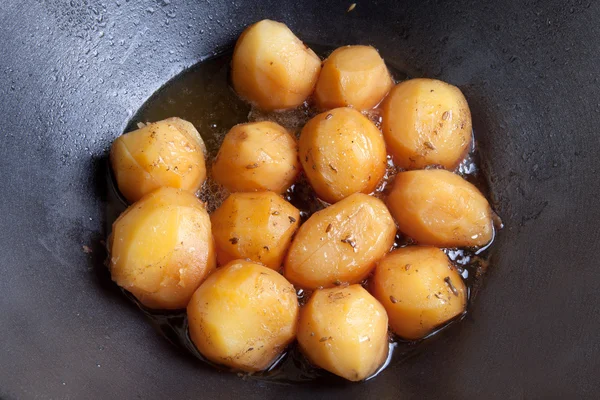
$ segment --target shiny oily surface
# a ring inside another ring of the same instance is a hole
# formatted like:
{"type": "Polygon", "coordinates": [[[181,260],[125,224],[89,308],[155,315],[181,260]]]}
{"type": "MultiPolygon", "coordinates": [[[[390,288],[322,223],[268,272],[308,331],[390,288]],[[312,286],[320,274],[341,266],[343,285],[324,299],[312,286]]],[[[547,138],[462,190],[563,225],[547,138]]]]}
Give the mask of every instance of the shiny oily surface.
{"type": "Polygon", "coordinates": [[[387,165],[386,148],[383,136],[375,124],[357,110],[346,107],[341,107],[324,112],[309,120],[302,130],[299,139],[299,157],[305,174],[313,188],[320,198],[330,203],[334,203],[358,192],[371,193],[379,184],[385,173],[387,165]]]}
{"type": "Polygon", "coordinates": [[[359,381],[369,377],[385,362],[388,350],[388,317],[384,308],[370,293],[361,286],[356,284],[345,287],[316,290],[300,312],[297,340],[304,354],[316,365],[351,381],[359,381]]]}
{"type": "Polygon", "coordinates": [[[378,264],[370,280],[370,288],[373,294],[385,308],[389,317],[391,330],[404,339],[413,340],[422,338],[439,326],[464,312],[467,300],[467,292],[462,278],[443,251],[435,247],[413,246],[398,249],[384,257],[378,264]]]}
{"type": "Polygon", "coordinates": [[[273,110],[293,108],[302,104],[311,93],[316,83],[321,67],[321,61],[317,55],[296,36],[285,24],[270,20],[262,20],[246,28],[237,41],[233,56],[231,77],[233,86],[239,95],[264,110],[273,110]]]}
{"type": "Polygon", "coordinates": [[[356,45],[354,46],[344,46],[334,50],[324,62],[315,89],[314,97],[318,108],[327,109],[350,106],[358,110],[368,110],[378,105],[389,91],[393,84],[390,74],[383,60],[375,48],[368,46],[356,45]]]}
{"type": "Polygon", "coordinates": [[[160,187],[164,186],[178,188],[193,192],[199,189],[206,179],[205,153],[206,149],[204,142],[195,127],[187,121],[175,117],[155,122],[123,135],[117,138],[112,145],[110,155],[111,165],[119,188],[125,197],[131,202],[137,201],[143,196],[160,187]]]}
{"type": "Polygon", "coordinates": [[[109,265],[112,278],[118,285],[129,291],[145,306],[154,309],[180,309],[186,306],[195,290],[205,278],[217,266],[209,216],[203,205],[192,193],[179,189],[163,187],[147,195],[129,207],[114,223],[109,243],[111,255],[109,265]]]}
{"type": "Polygon", "coordinates": [[[418,169],[433,165],[439,165],[452,171],[464,157],[468,151],[472,136],[472,124],[469,106],[460,89],[448,83],[437,80],[418,78],[402,82],[392,88],[382,105],[382,130],[389,148],[397,165],[406,169],[418,169]]]}
{"type": "Polygon", "coordinates": [[[224,265],[235,259],[250,259],[278,271],[282,265],[284,256],[300,223],[300,214],[298,209],[274,192],[239,192],[231,194],[211,216],[212,231],[216,246],[219,265],[224,265]]]}
{"type": "Polygon", "coordinates": [[[300,167],[297,155],[297,144],[295,138],[283,127],[277,123],[265,121],[235,125],[226,135],[213,164],[212,173],[214,180],[228,190],[233,192],[252,191],[263,191],[267,190],[282,193],[286,191],[298,175],[300,167]]]}
{"type": "Polygon", "coordinates": [[[279,273],[260,264],[243,260],[236,260],[220,267],[197,289],[187,307],[190,337],[200,352],[214,362],[244,371],[260,371],[270,366],[295,337],[297,326],[299,307],[294,287],[279,273]]]}
{"type": "Polygon", "coordinates": [[[393,246],[396,230],[396,226],[386,206],[380,199],[361,193],[356,193],[312,215],[299,229],[288,251],[284,265],[284,276],[297,287],[308,289],[326,288],[346,284],[358,283],[365,279],[375,264],[393,246]]]}
{"type": "MultiPolygon", "coordinates": [[[[232,53],[226,53],[198,64],[174,78],[152,96],[131,120],[125,132],[137,129],[137,123],[156,121],[177,115],[193,124],[202,134],[208,150],[207,162],[208,178],[200,193],[201,200],[208,201],[207,208],[210,212],[218,207],[229,193],[217,186],[210,176],[210,169],[224,136],[234,125],[251,121],[274,120],[297,135],[307,120],[319,113],[308,104],[304,105],[295,110],[278,113],[269,113],[254,109],[238,97],[228,84],[229,65],[232,53]]],[[[311,364],[293,342],[282,357],[264,372],[242,375],[247,379],[256,379],[298,384],[320,382],[328,384],[345,381],[311,364]]],[[[183,311],[157,311],[148,309],[137,303],[152,325],[158,332],[178,349],[215,368],[224,369],[221,365],[212,363],[200,354],[189,338],[187,317],[183,311]]],[[[488,265],[486,247],[479,249],[444,249],[451,259],[456,264],[466,283],[470,298],[477,292],[481,279],[488,265]]],[[[313,213],[325,207],[308,184],[302,174],[284,195],[300,211],[301,221],[305,221],[313,213]]],[[[401,362],[419,351],[426,351],[428,339],[417,341],[406,341],[392,336],[389,345],[388,357],[383,366],[371,376],[376,376],[390,362],[401,362]]],[[[472,147],[470,155],[459,165],[459,173],[486,192],[485,180],[478,167],[476,150],[472,147]]],[[[112,177],[108,176],[111,187],[107,211],[107,220],[111,223],[126,208],[126,202],[118,192],[112,177]]],[[[388,166],[382,183],[376,190],[376,196],[381,197],[389,191],[390,183],[398,170],[388,158],[388,166]]],[[[388,65],[396,82],[408,79],[407,74],[388,65]]],[[[402,236],[396,236],[394,247],[405,247],[412,240],[402,236]]],[[[310,45],[321,57],[325,57],[334,49],[310,45]]],[[[379,112],[374,110],[365,114],[377,125],[381,123],[379,112]]],[[[298,297],[302,305],[310,295],[310,291],[298,290],[298,297]]],[[[135,302],[135,298],[126,292],[127,296],[135,302]]],[[[454,320],[445,327],[453,326],[454,320]]]]}
{"type": "Polygon", "coordinates": [[[458,175],[442,169],[431,169],[400,172],[395,177],[392,189],[386,201],[389,209],[397,223],[400,231],[414,239],[417,243],[442,247],[467,247],[484,246],[492,240],[494,232],[492,210],[487,200],[476,187],[458,175]]]}

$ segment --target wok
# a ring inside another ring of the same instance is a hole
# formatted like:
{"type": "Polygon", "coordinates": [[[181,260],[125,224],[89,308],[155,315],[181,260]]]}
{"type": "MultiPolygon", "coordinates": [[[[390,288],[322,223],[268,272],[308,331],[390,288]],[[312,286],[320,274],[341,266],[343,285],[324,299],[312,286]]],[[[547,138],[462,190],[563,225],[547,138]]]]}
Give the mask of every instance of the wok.
{"type": "Polygon", "coordinates": [[[7,0],[0,2],[0,189],[0,278],[0,397],[4,399],[51,398],[329,398],[334,395],[349,398],[595,398],[600,388],[600,309],[598,305],[600,234],[599,136],[600,114],[600,3],[583,1],[359,1],[351,12],[346,12],[352,1],[193,1],[7,0]],[[373,44],[388,62],[411,75],[443,79],[461,87],[471,105],[476,135],[494,206],[506,226],[497,239],[484,285],[463,321],[391,365],[376,378],[361,384],[319,382],[293,385],[239,377],[210,368],[169,344],[109,280],[103,266],[107,200],[106,157],[112,139],[121,134],[136,111],[156,90],[181,71],[207,57],[230,47],[244,26],[265,17],[285,22],[306,42],[325,45],[373,44]]]}

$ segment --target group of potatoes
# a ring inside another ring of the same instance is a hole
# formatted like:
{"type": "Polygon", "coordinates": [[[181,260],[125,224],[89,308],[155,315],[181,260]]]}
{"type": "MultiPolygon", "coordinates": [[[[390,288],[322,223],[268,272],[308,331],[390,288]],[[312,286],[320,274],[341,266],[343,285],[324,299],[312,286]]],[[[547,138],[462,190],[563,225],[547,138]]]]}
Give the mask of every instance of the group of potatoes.
{"type": "Polygon", "coordinates": [[[441,81],[417,78],[395,85],[377,50],[368,46],[348,46],[337,49],[323,62],[282,23],[264,20],[246,28],[236,44],[232,64],[232,85],[239,95],[262,110],[279,110],[297,107],[309,98],[322,111],[305,125],[298,140],[283,127],[271,121],[236,125],[227,133],[212,167],[212,178],[232,194],[210,215],[194,193],[200,189],[207,176],[204,141],[191,123],[175,118],[153,123],[119,137],[111,147],[111,161],[118,188],[132,205],[115,221],[110,241],[112,279],[147,307],[155,309],[187,309],[190,336],[200,353],[211,361],[245,371],[259,371],[269,367],[295,338],[311,363],[352,381],[368,378],[382,366],[388,354],[388,326],[397,336],[411,340],[422,338],[443,323],[465,312],[467,292],[462,278],[440,247],[484,246],[491,240],[493,231],[490,205],[473,185],[451,172],[462,161],[471,143],[471,121],[469,107],[459,89],[441,81]],[[301,223],[299,210],[280,196],[292,185],[302,170],[317,195],[330,205],[301,223]],[[385,202],[371,195],[385,175],[388,151],[401,169],[385,202]],[[381,104],[381,130],[360,112],[381,104]],[[397,230],[418,243],[391,252],[397,230]],[[312,293],[306,305],[299,307],[297,288],[312,293]]]}

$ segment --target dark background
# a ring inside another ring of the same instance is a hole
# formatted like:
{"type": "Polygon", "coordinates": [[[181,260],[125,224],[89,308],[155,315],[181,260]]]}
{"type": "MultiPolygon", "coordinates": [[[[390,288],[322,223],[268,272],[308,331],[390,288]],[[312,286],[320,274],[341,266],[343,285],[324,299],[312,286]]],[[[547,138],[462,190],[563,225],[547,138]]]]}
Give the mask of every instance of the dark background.
{"type": "Polygon", "coordinates": [[[358,1],[354,12],[345,12],[353,1],[249,1],[3,0],[0,5],[0,397],[4,399],[55,398],[285,398],[289,397],[404,398],[597,398],[600,389],[599,292],[600,211],[599,158],[600,144],[600,3],[596,1],[358,1]],[[385,59],[415,76],[436,77],[460,86],[471,104],[475,130],[488,173],[495,206],[506,226],[496,244],[489,273],[467,319],[403,362],[396,362],[370,383],[323,386],[301,385],[293,386],[242,380],[234,374],[220,373],[178,352],[154,331],[142,314],[111,286],[98,268],[103,258],[100,241],[105,235],[106,182],[104,158],[110,144],[145,100],[171,77],[205,57],[230,45],[246,24],[268,17],[286,22],[304,41],[332,45],[367,43],[378,47],[385,59]]]}

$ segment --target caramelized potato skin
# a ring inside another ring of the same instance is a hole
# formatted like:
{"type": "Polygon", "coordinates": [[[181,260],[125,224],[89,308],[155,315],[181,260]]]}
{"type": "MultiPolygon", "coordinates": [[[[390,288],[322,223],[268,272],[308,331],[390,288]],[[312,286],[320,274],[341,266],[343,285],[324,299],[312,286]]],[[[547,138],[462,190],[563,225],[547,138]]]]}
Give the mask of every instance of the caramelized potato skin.
{"type": "Polygon", "coordinates": [[[110,268],[112,278],[118,285],[132,293],[144,306],[154,309],[180,309],[185,308],[193,293],[210,272],[216,267],[216,260],[210,219],[202,203],[191,193],[178,189],[163,187],[147,195],[132,205],[114,222],[110,242],[111,257],[110,268]]]}
{"type": "Polygon", "coordinates": [[[410,246],[396,250],[385,257],[378,263],[370,283],[371,291],[386,309],[392,331],[403,338],[411,340],[419,339],[430,333],[438,326],[461,314],[465,311],[467,299],[467,292],[462,278],[443,251],[434,247],[410,246]]]}
{"type": "Polygon", "coordinates": [[[393,82],[384,61],[375,48],[370,46],[356,45],[341,47],[335,50],[331,54],[324,62],[315,89],[315,98],[317,106],[322,109],[329,109],[339,107],[352,107],[359,110],[368,110],[378,105],[392,87],[393,82]]]}
{"type": "Polygon", "coordinates": [[[375,373],[385,360],[388,352],[388,318],[384,307],[359,284],[346,287],[316,290],[306,305],[301,309],[298,333],[298,342],[302,350],[312,363],[337,375],[352,381],[360,381],[375,373]]]}
{"type": "Polygon", "coordinates": [[[273,191],[277,193],[282,193],[286,191],[296,178],[300,168],[297,155],[297,144],[295,138],[283,127],[273,122],[263,121],[236,125],[226,135],[212,167],[212,174],[215,180],[231,192],[273,191]]]}
{"type": "Polygon", "coordinates": [[[233,87],[238,94],[261,109],[269,111],[296,107],[302,104],[313,91],[321,68],[321,60],[315,53],[297,38],[285,24],[269,20],[262,20],[248,27],[239,38],[234,49],[231,74],[233,87]]]}
{"type": "Polygon", "coordinates": [[[214,362],[244,371],[260,371],[269,367],[296,335],[299,308],[295,288],[278,273],[264,266],[248,261],[236,260],[216,270],[194,294],[187,308],[190,337],[202,355],[214,362]]]}
{"type": "Polygon", "coordinates": [[[307,123],[302,130],[299,142],[299,156],[306,175],[311,185],[320,198],[332,204],[356,192],[370,193],[375,189],[385,174],[387,159],[386,149],[383,136],[377,127],[367,118],[357,111],[350,108],[338,108],[315,116],[307,123]]]}
{"type": "Polygon", "coordinates": [[[388,148],[394,157],[395,164],[405,169],[420,169],[430,165],[440,165],[449,170],[454,169],[466,155],[472,140],[472,126],[470,110],[464,95],[457,87],[441,81],[430,79],[413,79],[399,83],[393,88],[382,104],[382,129],[388,148]]]}
{"type": "Polygon", "coordinates": [[[395,178],[392,190],[387,199],[387,204],[401,232],[416,240],[420,244],[441,247],[472,247],[485,245],[491,241],[493,237],[492,211],[487,200],[476,187],[459,176],[448,171],[439,169],[401,172],[395,178]]]}
{"type": "Polygon", "coordinates": [[[272,269],[277,270],[281,267],[284,256],[291,242],[292,237],[300,223],[300,214],[298,209],[273,192],[258,192],[254,193],[232,193],[211,216],[212,230],[215,239],[218,264],[223,265],[235,259],[248,259],[262,264],[272,269]]]}
{"type": "Polygon", "coordinates": [[[382,201],[371,196],[357,193],[312,215],[299,229],[293,240],[286,257],[284,265],[284,274],[286,278],[299,287],[306,289],[316,289],[320,287],[331,287],[344,283],[358,283],[366,277],[378,261],[391,247],[395,237],[396,227],[390,214],[382,201]]]}
{"type": "Polygon", "coordinates": [[[204,154],[206,150],[204,143],[198,132],[191,123],[178,118],[169,118],[146,126],[118,137],[112,144],[110,155],[111,166],[120,191],[129,202],[135,202],[145,195],[160,187],[164,186],[183,189],[192,192],[198,190],[204,182],[206,177],[206,170],[204,154]]]}

